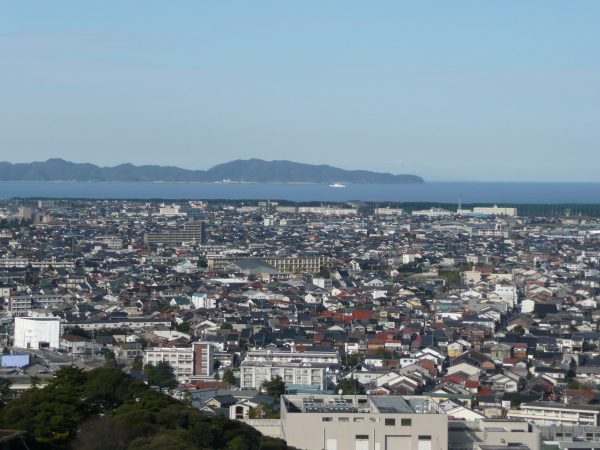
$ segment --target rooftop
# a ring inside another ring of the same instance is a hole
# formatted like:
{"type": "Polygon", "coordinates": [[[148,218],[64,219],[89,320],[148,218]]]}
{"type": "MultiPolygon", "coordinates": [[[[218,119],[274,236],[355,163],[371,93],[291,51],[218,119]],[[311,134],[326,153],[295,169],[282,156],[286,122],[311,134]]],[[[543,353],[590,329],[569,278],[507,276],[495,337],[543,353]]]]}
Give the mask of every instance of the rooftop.
{"type": "Polygon", "coordinates": [[[289,413],[345,413],[378,414],[433,414],[442,413],[435,402],[423,397],[381,396],[359,395],[338,395],[317,394],[313,395],[284,395],[284,404],[289,413]]]}

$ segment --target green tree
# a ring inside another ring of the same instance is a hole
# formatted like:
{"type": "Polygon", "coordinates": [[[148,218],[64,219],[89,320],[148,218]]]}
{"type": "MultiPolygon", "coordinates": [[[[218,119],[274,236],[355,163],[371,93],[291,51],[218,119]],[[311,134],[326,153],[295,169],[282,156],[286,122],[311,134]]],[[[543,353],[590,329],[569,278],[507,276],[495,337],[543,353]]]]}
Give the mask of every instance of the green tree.
{"type": "Polygon", "coordinates": [[[375,350],[374,354],[378,356],[385,356],[386,352],[385,348],[382,346],[380,347],[379,347],[375,350]]]}
{"type": "Polygon", "coordinates": [[[114,352],[113,351],[109,351],[104,354],[105,360],[105,366],[110,367],[118,367],[118,364],[116,360],[116,356],[114,352]]]}
{"type": "Polygon", "coordinates": [[[33,375],[29,377],[29,378],[32,390],[38,388],[41,383],[41,379],[40,377],[36,375],[33,375]]]}
{"type": "Polygon", "coordinates": [[[11,390],[12,382],[8,379],[4,377],[0,377],[0,406],[4,405],[7,402],[12,398],[13,394],[11,390]]]}
{"type": "Polygon", "coordinates": [[[276,376],[268,380],[264,380],[261,385],[261,389],[264,390],[267,395],[272,396],[279,398],[285,393],[285,384],[281,376],[276,376]]]}
{"type": "Polygon", "coordinates": [[[361,363],[364,359],[364,355],[361,353],[355,353],[350,355],[346,355],[346,357],[342,358],[342,362],[344,366],[348,369],[349,369],[353,368],[357,366],[360,361],[361,363]]]}
{"type": "Polygon", "coordinates": [[[72,445],[72,450],[103,450],[107,449],[116,450],[123,450],[127,449],[128,444],[131,439],[131,434],[127,428],[121,421],[114,419],[105,417],[101,417],[84,423],[79,429],[77,437],[72,445]]]}
{"type": "Polygon", "coordinates": [[[217,381],[220,381],[220,376],[218,371],[216,371],[213,378],[217,381]]]}
{"type": "Polygon", "coordinates": [[[521,404],[521,400],[517,397],[513,397],[510,402],[510,407],[513,409],[519,409],[521,404]]]}
{"type": "Polygon", "coordinates": [[[566,377],[565,382],[566,380],[567,386],[567,388],[570,389],[577,390],[581,388],[581,386],[579,382],[575,379],[571,377],[566,377]]]}
{"type": "Polygon", "coordinates": [[[81,401],[82,393],[88,376],[83,371],[72,366],[68,366],[59,370],[44,388],[27,390],[18,398],[8,403],[5,407],[2,415],[4,428],[25,430],[34,439],[45,447],[64,446],[74,436],[79,423],[87,416],[87,410],[81,401]]]}
{"type": "Polygon", "coordinates": [[[145,388],[143,382],[127,375],[119,369],[115,367],[106,366],[88,372],[87,379],[83,393],[84,403],[92,413],[96,414],[105,415],[109,412],[128,402],[133,401],[138,397],[145,388]]]}
{"type": "Polygon", "coordinates": [[[224,373],[223,376],[223,381],[228,383],[231,385],[235,385],[237,384],[237,380],[233,373],[233,371],[229,368],[227,368],[224,373]]]}
{"type": "Polygon", "coordinates": [[[161,388],[175,388],[178,384],[175,378],[174,372],[172,367],[166,361],[162,361],[154,365],[151,363],[145,365],[143,369],[144,373],[148,375],[150,384],[158,386],[161,388]]]}
{"type": "MultiPolygon", "coordinates": [[[[209,417],[159,391],[150,388],[136,379],[115,368],[103,367],[86,372],[71,366],[60,369],[45,387],[25,390],[21,396],[8,402],[0,411],[0,426],[6,429],[26,430],[24,445],[31,449],[129,449],[223,449],[244,448],[251,449],[292,450],[283,440],[266,437],[249,425],[220,416],[209,417]]],[[[264,417],[276,417],[269,404],[260,404],[264,417]]]]}
{"type": "Polygon", "coordinates": [[[225,323],[221,324],[220,329],[224,329],[222,330],[229,329],[233,329],[233,325],[227,322],[223,322],[225,323]]]}
{"type": "Polygon", "coordinates": [[[320,271],[315,274],[315,277],[318,278],[330,279],[331,275],[330,270],[328,266],[321,266],[320,271]]]}
{"type": "Polygon", "coordinates": [[[355,379],[342,379],[334,388],[335,393],[338,394],[341,390],[343,395],[360,394],[364,394],[365,390],[363,386],[355,379]]]}
{"type": "Polygon", "coordinates": [[[65,335],[74,335],[86,338],[87,339],[91,339],[92,337],[88,332],[78,325],[72,325],[74,326],[65,327],[64,332],[65,335]]]}
{"type": "Polygon", "coordinates": [[[514,327],[512,331],[516,333],[521,335],[525,334],[525,330],[523,326],[519,325],[518,325],[514,327]]]}
{"type": "Polygon", "coordinates": [[[143,368],[143,360],[141,359],[135,359],[133,363],[132,364],[132,369],[135,370],[142,370],[143,368]]]}
{"type": "Polygon", "coordinates": [[[279,419],[280,415],[274,411],[273,405],[267,402],[261,402],[259,405],[253,408],[250,408],[249,413],[249,418],[279,419]]]}

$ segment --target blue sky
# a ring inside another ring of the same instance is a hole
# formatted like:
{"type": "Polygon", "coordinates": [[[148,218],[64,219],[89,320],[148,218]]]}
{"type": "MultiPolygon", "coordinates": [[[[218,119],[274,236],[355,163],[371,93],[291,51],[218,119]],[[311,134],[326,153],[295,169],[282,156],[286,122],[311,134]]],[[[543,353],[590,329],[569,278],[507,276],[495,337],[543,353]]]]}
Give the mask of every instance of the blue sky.
{"type": "Polygon", "coordinates": [[[427,180],[563,181],[598,181],[600,142],[600,1],[496,1],[283,2],[147,1],[69,1],[4,1],[0,8],[0,161],[28,162],[56,157],[107,166],[123,163],[171,165],[198,170],[239,158],[282,159],[344,168],[416,174],[427,180]]]}

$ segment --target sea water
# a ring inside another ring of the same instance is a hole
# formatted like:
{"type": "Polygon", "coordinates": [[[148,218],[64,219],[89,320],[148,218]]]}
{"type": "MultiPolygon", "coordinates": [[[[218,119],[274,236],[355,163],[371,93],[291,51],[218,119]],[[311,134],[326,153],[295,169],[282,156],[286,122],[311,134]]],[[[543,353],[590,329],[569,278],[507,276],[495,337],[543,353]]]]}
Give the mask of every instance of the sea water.
{"type": "Polygon", "coordinates": [[[600,204],[600,183],[506,182],[434,182],[418,185],[348,185],[344,187],[333,187],[323,184],[268,184],[246,183],[107,183],[85,182],[0,182],[0,198],[8,199],[18,197],[113,199],[247,199],[335,202],[344,202],[350,200],[361,200],[367,202],[426,202],[457,203],[460,195],[464,204],[473,203],[524,203],[547,204],[569,203],[600,204]]]}

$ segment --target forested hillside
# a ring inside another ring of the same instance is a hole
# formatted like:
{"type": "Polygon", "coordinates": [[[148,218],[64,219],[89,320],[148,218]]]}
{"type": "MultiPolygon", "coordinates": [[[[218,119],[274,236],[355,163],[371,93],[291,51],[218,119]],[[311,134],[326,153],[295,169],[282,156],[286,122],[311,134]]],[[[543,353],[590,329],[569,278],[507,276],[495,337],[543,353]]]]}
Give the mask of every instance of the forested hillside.
{"type": "Polygon", "coordinates": [[[14,440],[11,448],[48,449],[75,449],[82,450],[127,449],[160,450],[228,449],[249,450],[254,448],[281,450],[290,449],[283,440],[263,436],[253,428],[239,421],[233,421],[221,416],[210,417],[162,393],[148,387],[140,381],[113,367],[105,367],[86,372],[73,367],[65,367],[57,372],[48,385],[42,388],[34,387],[24,392],[19,398],[7,401],[6,390],[0,411],[1,429],[26,431],[24,441],[14,440]]]}

